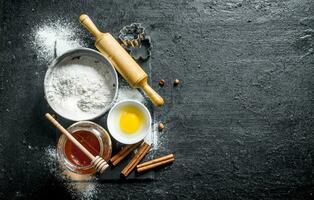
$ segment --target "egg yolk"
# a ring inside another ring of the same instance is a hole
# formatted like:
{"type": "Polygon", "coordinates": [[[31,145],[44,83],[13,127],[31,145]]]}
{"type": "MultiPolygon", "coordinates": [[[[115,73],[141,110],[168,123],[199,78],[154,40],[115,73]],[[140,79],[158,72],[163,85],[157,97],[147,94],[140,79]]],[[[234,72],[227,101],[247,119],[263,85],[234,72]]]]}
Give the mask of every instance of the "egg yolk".
{"type": "Polygon", "coordinates": [[[138,131],[140,128],[143,122],[143,113],[140,111],[135,107],[131,106],[127,106],[127,107],[122,108],[120,119],[120,127],[122,131],[128,134],[132,134],[138,131]]]}

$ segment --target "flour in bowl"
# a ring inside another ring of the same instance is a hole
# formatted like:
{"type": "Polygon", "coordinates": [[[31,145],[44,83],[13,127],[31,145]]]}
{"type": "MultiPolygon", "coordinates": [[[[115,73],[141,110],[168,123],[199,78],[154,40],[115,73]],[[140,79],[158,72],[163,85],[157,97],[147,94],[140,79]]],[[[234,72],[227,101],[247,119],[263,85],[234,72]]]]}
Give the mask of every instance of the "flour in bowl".
{"type": "Polygon", "coordinates": [[[103,63],[96,61],[95,58],[87,56],[80,56],[75,59],[70,59],[62,61],[56,66],[50,69],[46,77],[45,84],[46,96],[49,103],[54,110],[62,116],[76,121],[90,119],[94,118],[100,115],[113,100],[114,99],[116,87],[114,78],[110,70],[106,68],[103,63]]]}

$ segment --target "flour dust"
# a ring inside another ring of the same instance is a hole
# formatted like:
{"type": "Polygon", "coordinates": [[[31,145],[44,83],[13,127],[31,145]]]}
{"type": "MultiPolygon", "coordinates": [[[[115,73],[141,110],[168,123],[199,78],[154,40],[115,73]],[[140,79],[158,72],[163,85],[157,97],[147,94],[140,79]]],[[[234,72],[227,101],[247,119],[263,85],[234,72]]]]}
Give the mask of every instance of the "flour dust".
{"type": "Polygon", "coordinates": [[[45,150],[45,154],[43,162],[45,166],[49,169],[50,173],[53,175],[63,183],[65,188],[68,190],[72,197],[76,199],[83,200],[90,200],[95,199],[97,195],[100,191],[99,192],[100,185],[99,183],[91,181],[86,181],[82,182],[78,181],[63,181],[67,179],[66,178],[63,174],[59,166],[58,165],[57,155],[57,151],[55,147],[48,146],[45,150]]]}
{"type": "Polygon", "coordinates": [[[42,61],[49,62],[57,56],[61,55],[65,52],[74,48],[85,46],[82,40],[76,35],[78,28],[73,25],[74,24],[69,23],[59,20],[53,22],[49,22],[39,25],[35,27],[31,35],[31,45],[36,52],[38,59],[42,61]]]}

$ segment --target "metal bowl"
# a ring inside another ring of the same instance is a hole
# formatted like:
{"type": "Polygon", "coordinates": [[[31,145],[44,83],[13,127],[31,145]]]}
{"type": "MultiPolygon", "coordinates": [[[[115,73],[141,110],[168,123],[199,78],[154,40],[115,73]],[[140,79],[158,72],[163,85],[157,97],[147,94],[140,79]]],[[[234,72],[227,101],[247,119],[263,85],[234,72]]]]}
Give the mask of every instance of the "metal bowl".
{"type": "Polygon", "coordinates": [[[45,97],[48,103],[53,110],[59,115],[66,119],[74,121],[91,120],[101,116],[107,112],[113,105],[117,97],[118,91],[118,79],[117,72],[109,61],[101,54],[97,51],[87,48],[77,48],[72,50],[71,50],[54,59],[50,65],[45,75],[44,84],[44,89],[45,97]],[[97,64],[101,63],[106,71],[103,71],[110,74],[112,82],[113,82],[111,86],[114,94],[112,98],[110,103],[103,108],[99,113],[89,116],[82,117],[74,116],[70,116],[60,112],[52,102],[47,98],[48,94],[47,88],[49,83],[49,78],[51,78],[53,70],[57,67],[62,65],[63,62],[70,62],[68,63],[74,62],[77,64],[79,63],[82,56],[90,57],[90,58],[94,59],[97,64]]]}

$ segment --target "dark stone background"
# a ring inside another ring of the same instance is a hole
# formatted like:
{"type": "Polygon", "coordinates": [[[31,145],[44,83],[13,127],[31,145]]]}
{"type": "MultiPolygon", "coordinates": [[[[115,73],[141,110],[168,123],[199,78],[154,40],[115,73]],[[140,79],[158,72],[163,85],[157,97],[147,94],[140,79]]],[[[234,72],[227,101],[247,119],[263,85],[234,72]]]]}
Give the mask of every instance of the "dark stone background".
{"type": "MultiPolygon", "coordinates": [[[[152,61],[154,87],[165,97],[166,105],[155,110],[156,118],[165,122],[166,126],[164,150],[175,153],[176,162],[171,166],[157,171],[156,180],[152,182],[112,183],[104,183],[98,194],[98,199],[298,199],[313,199],[314,185],[313,175],[314,143],[314,53],[314,2],[310,0],[215,0],[173,1],[167,0],[149,1],[145,0],[93,1],[89,0],[79,1],[8,1],[2,0],[0,14],[1,19],[0,34],[0,123],[0,199],[52,199],[72,198],[68,192],[40,161],[44,155],[43,149],[49,145],[55,145],[55,140],[42,116],[43,88],[43,79],[48,63],[38,63],[34,50],[28,46],[29,33],[35,25],[43,21],[60,17],[78,24],[78,16],[83,12],[89,14],[102,30],[108,30],[116,36],[122,26],[135,22],[142,22],[152,37],[154,46],[152,61]],[[184,82],[179,88],[173,88],[171,83],[176,77],[184,82]],[[156,85],[161,77],[167,81],[165,87],[160,88],[156,85]]],[[[81,36],[92,45],[89,34],[82,29],[81,36]]]]}

